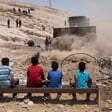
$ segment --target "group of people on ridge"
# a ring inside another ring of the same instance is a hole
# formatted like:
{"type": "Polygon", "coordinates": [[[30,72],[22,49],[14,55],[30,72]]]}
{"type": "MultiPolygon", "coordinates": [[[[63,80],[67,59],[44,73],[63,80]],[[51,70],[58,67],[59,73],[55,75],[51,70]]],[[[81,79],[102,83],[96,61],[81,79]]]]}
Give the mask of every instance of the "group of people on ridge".
{"type": "MultiPolygon", "coordinates": [[[[59,70],[58,69],[59,65],[57,61],[52,61],[51,64],[51,70],[48,71],[48,75],[46,80],[43,68],[39,65],[38,58],[37,56],[33,56],[31,59],[31,61],[32,65],[29,66],[27,70],[27,87],[44,87],[42,86],[49,88],[62,88],[62,79],[63,75],[61,71],[59,70]],[[47,81],[47,84],[46,82],[47,81]]],[[[12,69],[9,65],[9,58],[5,57],[7,58],[2,58],[1,63],[2,61],[2,66],[0,66],[0,87],[8,87],[16,85],[19,85],[19,79],[15,79],[14,76],[13,70],[12,69]]],[[[85,63],[84,62],[80,62],[79,65],[79,70],[74,72],[74,88],[88,88],[90,87],[88,83],[92,83],[91,77],[89,73],[85,71],[86,67],[85,63]]],[[[45,98],[51,98],[49,93],[45,94],[47,93],[44,94],[45,98]]],[[[90,100],[89,99],[90,94],[88,93],[87,92],[86,100],[90,100]]],[[[77,94],[73,94],[72,93],[74,100],[77,100],[76,95],[77,94]]],[[[32,93],[28,93],[27,96],[28,97],[30,98],[32,95],[32,93]]],[[[59,99],[61,95],[62,94],[57,94],[57,97],[55,98],[59,99]]],[[[17,95],[17,93],[13,93],[12,97],[16,97],[17,95]]],[[[0,93],[1,98],[4,95],[0,93]]]]}
{"type": "MultiPolygon", "coordinates": [[[[15,24],[16,22],[16,28],[21,28],[22,22],[20,19],[16,19],[15,24]]],[[[11,26],[11,20],[9,19],[7,19],[7,27],[10,28],[11,26]]]]}

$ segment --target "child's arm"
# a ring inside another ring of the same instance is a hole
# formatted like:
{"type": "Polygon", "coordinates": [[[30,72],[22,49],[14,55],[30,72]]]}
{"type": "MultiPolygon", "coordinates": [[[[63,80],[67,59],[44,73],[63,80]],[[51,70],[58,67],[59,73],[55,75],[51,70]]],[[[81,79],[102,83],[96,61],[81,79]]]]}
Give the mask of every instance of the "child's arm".
{"type": "Polygon", "coordinates": [[[92,79],[90,78],[87,82],[88,87],[91,88],[92,86],[92,79]]]}
{"type": "Polygon", "coordinates": [[[63,74],[61,71],[61,75],[60,82],[62,85],[62,80],[63,74]]]}
{"type": "Polygon", "coordinates": [[[77,81],[77,77],[78,76],[74,75],[74,86],[76,89],[77,81]]]}
{"type": "Polygon", "coordinates": [[[87,84],[89,88],[92,87],[92,80],[90,76],[91,75],[88,75],[88,79],[87,84]]]}

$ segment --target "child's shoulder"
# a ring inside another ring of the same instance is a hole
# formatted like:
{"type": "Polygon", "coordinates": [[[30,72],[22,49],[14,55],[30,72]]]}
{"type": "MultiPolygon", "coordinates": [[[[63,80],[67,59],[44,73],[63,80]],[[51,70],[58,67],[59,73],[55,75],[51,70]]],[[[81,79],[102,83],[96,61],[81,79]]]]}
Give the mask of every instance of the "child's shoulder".
{"type": "Polygon", "coordinates": [[[87,71],[84,71],[85,74],[89,75],[91,74],[87,71]]]}
{"type": "Polygon", "coordinates": [[[56,72],[61,73],[61,71],[59,70],[49,70],[49,72],[56,72]]]}
{"type": "Polygon", "coordinates": [[[62,73],[60,70],[57,70],[57,72],[62,73]]]}

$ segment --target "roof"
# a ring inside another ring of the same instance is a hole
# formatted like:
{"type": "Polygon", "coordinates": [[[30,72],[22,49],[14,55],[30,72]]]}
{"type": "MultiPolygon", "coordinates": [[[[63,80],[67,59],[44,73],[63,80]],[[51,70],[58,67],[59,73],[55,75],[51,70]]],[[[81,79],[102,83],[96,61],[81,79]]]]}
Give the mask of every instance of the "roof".
{"type": "Polygon", "coordinates": [[[73,16],[69,17],[69,19],[80,18],[88,18],[85,16],[73,16]]]}

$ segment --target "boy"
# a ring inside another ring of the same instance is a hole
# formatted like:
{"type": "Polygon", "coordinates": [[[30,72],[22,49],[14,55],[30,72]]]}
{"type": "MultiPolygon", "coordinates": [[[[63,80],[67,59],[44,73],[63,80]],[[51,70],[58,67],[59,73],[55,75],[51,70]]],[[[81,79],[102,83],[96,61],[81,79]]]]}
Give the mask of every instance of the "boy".
{"type": "MultiPolygon", "coordinates": [[[[76,71],[74,74],[75,87],[78,88],[89,88],[91,86],[92,82],[92,80],[89,73],[85,71],[86,67],[85,63],[84,62],[80,62],[79,65],[79,71],[76,71]],[[88,84],[88,82],[89,82],[89,83],[88,84]]],[[[90,94],[91,93],[87,93],[86,98],[85,102],[86,101],[89,101],[90,99],[89,100],[90,94]]],[[[74,100],[78,100],[76,98],[76,94],[73,94],[73,95],[74,100]]]]}
{"type": "MultiPolygon", "coordinates": [[[[37,56],[33,56],[31,59],[31,61],[32,65],[28,67],[27,72],[27,86],[30,87],[42,87],[43,86],[43,82],[41,81],[45,80],[44,71],[43,73],[43,68],[42,67],[38,65],[38,57],[37,56]]],[[[31,97],[31,93],[27,93],[29,94],[26,96],[31,97]]]]}
{"type": "MultiPolygon", "coordinates": [[[[62,86],[62,74],[58,69],[59,64],[58,63],[57,61],[53,61],[51,64],[52,71],[51,69],[48,73],[48,77],[47,77],[49,81],[47,85],[48,88],[61,88],[62,86]]],[[[59,99],[61,96],[61,94],[58,94],[56,98],[57,99],[59,99]]],[[[49,98],[50,96],[50,94],[48,93],[49,98]]]]}
{"type": "MultiPolygon", "coordinates": [[[[1,63],[2,61],[2,66],[0,66],[0,87],[8,87],[16,85],[19,85],[19,79],[14,79],[14,76],[13,71],[11,67],[9,67],[9,58],[5,57],[6,58],[2,58],[1,63]],[[14,85],[10,84],[12,83],[12,80],[14,85]]],[[[17,95],[17,93],[13,93],[13,97],[16,97],[17,95]]],[[[2,95],[4,94],[0,94],[0,97],[4,96],[2,95]]]]}

